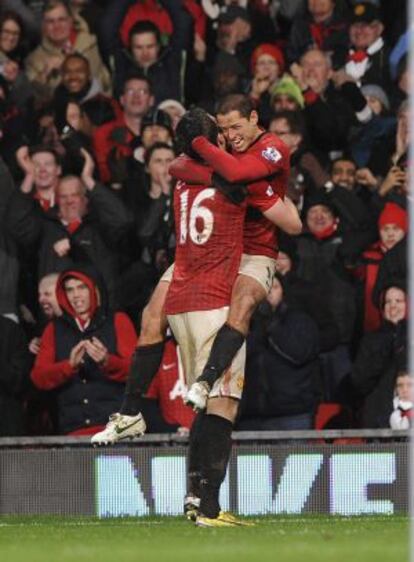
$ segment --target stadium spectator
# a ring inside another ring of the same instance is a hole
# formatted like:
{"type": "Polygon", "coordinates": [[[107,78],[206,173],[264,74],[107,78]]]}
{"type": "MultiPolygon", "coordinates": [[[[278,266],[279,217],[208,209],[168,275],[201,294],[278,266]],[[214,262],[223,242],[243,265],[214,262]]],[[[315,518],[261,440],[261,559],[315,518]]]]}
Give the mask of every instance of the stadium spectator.
{"type": "Polygon", "coordinates": [[[297,62],[310,47],[315,47],[329,53],[333,56],[334,67],[337,68],[345,62],[346,53],[348,45],[348,26],[347,19],[338,8],[336,0],[307,0],[307,13],[303,16],[299,15],[293,19],[289,40],[287,47],[287,57],[290,63],[297,62]]]}
{"type": "Polygon", "coordinates": [[[315,190],[323,187],[330,178],[309,143],[306,134],[304,122],[302,115],[298,112],[288,110],[276,113],[272,118],[269,125],[269,131],[276,134],[283,142],[289,146],[291,158],[290,162],[291,166],[290,177],[288,187],[288,195],[295,203],[299,210],[302,210],[305,196],[311,195],[315,190]]]}
{"type": "Polygon", "coordinates": [[[300,64],[295,63],[291,68],[293,75],[302,89],[306,103],[304,111],[308,132],[315,148],[325,152],[332,159],[347,147],[349,134],[352,126],[360,122],[367,122],[372,117],[372,113],[365,99],[357,85],[341,70],[333,72],[330,56],[321,50],[312,48],[301,57],[300,64]]]}
{"type": "Polygon", "coordinates": [[[292,308],[285,302],[283,277],[276,276],[266,301],[261,305],[252,320],[252,326],[247,342],[246,385],[244,389],[241,408],[241,418],[236,429],[243,430],[287,430],[312,429],[317,396],[319,367],[318,361],[319,349],[319,330],[314,320],[304,312],[292,308]]]}
{"type": "Polygon", "coordinates": [[[372,292],[376,282],[379,265],[385,254],[404,238],[407,232],[408,226],[408,219],[407,212],[398,205],[389,201],[385,206],[379,217],[378,222],[379,240],[373,244],[366,250],[362,254],[362,262],[355,272],[359,278],[363,280],[364,284],[364,331],[372,331],[379,328],[381,323],[381,318],[380,311],[373,301],[373,296],[372,292]]]}
{"type": "Polygon", "coordinates": [[[60,104],[69,100],[75,100],[81,103],[102,94],[102,87],[97,78],[92,75],[89,60],[79,53],[74,53],[66,56],[60,69],[61,77],[61,82],[54,91],[54,104],[60,104]]]}
{"type": "Polygon", "coordinates": [[[10,99],[20,111],[27,112],[30,108],[30,103],[32,99],[32,89],[23,67],[23,58],[26,52],[27,47],[24,43],[24,28],[21,18],[15,12],[4,12],[0,18],[0,73],[5,79],[10,88],[10,99]]]}
{"type": "Polygon", "coordinates": [[[384,27],[380,19],[380,13],[378,7],[371,2],[358,2],[352,7],[351,23],[349,29],[349,36],[351,47],[348,53],[348,59],[345,66],[345,70],[347,74],[357,81],[364,84],[379,84],[384,88],[387,93],[391,93],[391,81],[389,67],[389,61],[390,51],[384,42],[382,35],[384,27]]]}
{"type": "Polygon", "coordinates": [[[31,149],[24,145],[17,150],[17,161],[25,175],[20,187],[21,193],[31,194],[43,210],[47,211],[55,205],[57,188],[62,171],[59,158],[56,152],[50,146],[38,146],[31,149]]]}
{"type": "Polygon", "coordinates": [[[100,179],[103,183],[120,184],[127,178],[126,165],[126,160],[141,143],[141,129],[143,117],[154,104],[154,97],[152,91],[152,85],[144,75],[132,75],[125,81],[120,101],[122,108],[122,114],[112,121],[106,123],[96,129],[93,136],[94,151],[97,161],[100,179]]]}
{"type": "Polygon", "coordinates": [[[350,144],[351,152],[355,161],[360,168],[367,166],[375,146],[383,141],[387,142],[387,138],[393,133],[396,123],[395,116],[389,113],[390,103],[388,97],[383,89],[376,84],[365,84],[361,89],[373,114],[372,118],[368,123],[360,124],[357,130],[353,132],[350,144]]]}
{"type": "Polygon", "coordinates": [[[125,314],[117,312],[113,313],[109,308],[105,289],[102,283],[87,270],[77,269],[64,271],[60,276],[57,285],[57,299],[63,314],[49,323],[42,336],[39,350],[34,367],[31,373],[31,378],[36,387],[42,390],[55,391],[58,417],[58,433],[63,434],[80,435],[93,433],[101,428],[110,413],[118,409],[123,395],[123,384],[127,375],[131,357],[135,347],[136,335],[132,323],[125,314]]]}
{"type": "Polygon", "coordinates": [[[407,344],[407,297],[405,287],[405,282],[396,280],[390,284],[381,296],[381,308],[383,319],[383,325],[377,330],[366,334],[362,340],[354,364],[351,375],[351,381],[356,397],[360,401],[359,416],[360,427],[367,428],[384,428],[389,427],[389,421],[393,408],[393,398],[396,375],[401,366],[406,364],[407,344]]]}
{"type": "Polygon", "coordinates": [[[395,385],[393,404],[394,409],[390,417],[390,425],[393,430],[406,430],[411,428],[414,412],[413,382],[413,378],[407,371],[403,370],[397,373],[395,385]]]}
{"type": "Polygon", "coordinates": [[[273,111],[277,112],[282,111],[298,111],[303,109],[305,103],[302,92],[299,86],[292,77],[286,74],[270,89],[271,98],[270,99],[270,105],[273,111]]]}
{"type": "Polygon", "coordinates": [[[42,102],[50,100],[56,87],[60,82],[60,70],[66,55],[75,52],[82,53],[89,61],[92,74],[99,80],[105,93],[109,93],[111,88],[109,72],[103,63],[99,54],[96,37],[85,31],[77,31],[74,26],[73,17],[67,4],[61,0],[49,0],[43,9],[42,28],[42,39],[40,45],[30,53],[26,60],[26,71],[29,79],[33,85],[37,99],[42,102]]]}
{"type": "Polygon", "coordinates": [[[40,337],[46,322],[61,315],[61,311],[57,301],[56,291],[56,287],[59,274],[55,273],[51,273],[40,279],[38,286],[38,303],[40,311],[39,312],[36,327],[38,335],[32,338],[29,343],[29,349],[32,354],[36,356],[39,351],[40,347],[40,337]]]}
{"type": "Polygon", "coordinates": [[[284,70],[284,57],[282,52],[276,45],[268,43],[262,43],[256,47],[251,56],[251,70],[252,78],[248,94],[255,104],[262,124],[267,126],[270,116],[271,111],[270,102],[270,93],[279,79],[282,75],[284,70]]]}
{"type": "Polygon", "coordinates": [[[354,288],[350,277],[346,270],[340,250],[345,236],[353,242],[355,231],[347,223],[346,218],[338,215],[338,211],[324,192],[319,192],[310,198],[305,204],[305,208],[303,213],[307,231],[297,238],[297,274],[299,278],[309,281],[323,289],[326,300],[331,311],[339,333],[339,342],[335,348],[321,355],[321,360],[324,384],[325,399],[336,401],[342,379],[350,372],[351,366],[350,346],[353,336],[356,308],[354,288]]]}
{"type": "MultiPolygon", "coordinates": [[[[184,78],[186,70],[186,52],[191,44],[191,31],[192,19],[190,15],[184,8],[183,3],[172,0],[164,0],[164,5],[171,20],[171,24],[174,31],[171,35],[167,46],[162,48],[162,42],[160,28],[152,21],[141,19],[132,25],[128,31],[127,48],[115,52],[115,61],[114,84],[116,94],[120,93],[125,78],[133,72],[139,72],[145,74],[150,79],[153,86],[153,93],[156,104],[170,98],[182,102],[184,98],[184,78]]],[[[121,27],[121,36],[124,31],[121,27]]],[[[130,18],[127,13],[126,19],[130,18]]]]}
{"type": "Polygon", "coordinates": [[[42,215],[42,235],[40,241],[38,264],[38,275],[42,276],[51,272],[57,272],[86,263],[92,265],[104,279],[112,304],[118,270],[116,250],[131,225],[131,219],[127,210],[119,199],[104,186],[97,183],[93,177],[94,164],[89,154],[83,152],[85,160],[81,178],[74,176],[66,176],[59,181],[56,194],[57,206],[42,215]]]}

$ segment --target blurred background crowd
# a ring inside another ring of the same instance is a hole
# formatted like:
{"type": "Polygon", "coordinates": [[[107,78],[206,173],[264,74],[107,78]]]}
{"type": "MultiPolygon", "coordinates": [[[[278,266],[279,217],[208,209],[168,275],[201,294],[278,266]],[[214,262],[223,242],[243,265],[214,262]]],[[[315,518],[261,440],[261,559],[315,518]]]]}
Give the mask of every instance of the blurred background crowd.
{"type": "MultiPolygon", "coordinates": [[[[263,129],[276,133],[291,150],[291,171],[288,193],[302,214],[305,231],[295,238],[282,237],[272,291],[254,316],[248,341],[247,378],[238,429],[383,428],[407,429],[412,416],[411,378],[407,368],[407,268],[409,113],[407,98],[411,80],[407,65],[409,37],[405,1],[289,0],[1,0],[0,23],[0,435],[86,434],[95,432],[119,406],[144,307],[161,274],[173,260],[175,243],[171,211],[172,180],[167,169],[175,157],[174,130],[185,110],[196,105],[214,113],[216,101],[231,93],[244,93],[254,101],[263,129]],[[87,301],[89,318],[80,325],[75,309],[87,301]],[[85,348],[77,346],[81,337],[89,339],[85,348]],[[75,292],[86,291],[78,303],[75,292]]],[[[169,340],[159,372],[148,393],[145,415],[153,433],[189,429],[194,415],[182,402],[185,386],[174,342],[169,340]]]]}

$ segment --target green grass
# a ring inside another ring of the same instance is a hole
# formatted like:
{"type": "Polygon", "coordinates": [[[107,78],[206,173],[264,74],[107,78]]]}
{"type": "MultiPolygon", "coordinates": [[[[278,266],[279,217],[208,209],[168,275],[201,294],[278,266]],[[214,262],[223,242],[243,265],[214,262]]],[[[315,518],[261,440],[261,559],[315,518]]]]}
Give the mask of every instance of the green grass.
{"type": "Polygon", "coordinates": [[[109,519],[104,521],[93,518],[30,518],[4,517],[0,519],[0,558],[2,562],[156,562],[172,561],[183,562],[350,562],[407,562],[408,556],[409,519],[405,517],[386,517],[344,518],[316,516],[285,517],[258,518],[256,527],[211,529],[197,528],[182,518],[109,519]]]}

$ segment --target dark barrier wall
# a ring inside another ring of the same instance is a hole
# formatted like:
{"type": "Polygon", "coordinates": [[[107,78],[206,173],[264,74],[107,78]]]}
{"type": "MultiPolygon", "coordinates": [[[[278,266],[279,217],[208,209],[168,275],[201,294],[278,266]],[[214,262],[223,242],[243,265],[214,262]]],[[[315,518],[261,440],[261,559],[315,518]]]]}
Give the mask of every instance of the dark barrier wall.
{"type": "MultiPolygon", "coordinates": [[[[228,473],[222,491],[222,507],[240,514],[290,514],[313,513],[348,515],[408,513],[408,443],[374,443],[361,445],[317,445],[235,444],[228,473]]],[[[96,450],[87,448],[0,450],[0,514],[56,514],[72,516],[95,515],[102,517],[180,514],[186,488],[185,465],[186,446],[140,446],[96,450]]]]}

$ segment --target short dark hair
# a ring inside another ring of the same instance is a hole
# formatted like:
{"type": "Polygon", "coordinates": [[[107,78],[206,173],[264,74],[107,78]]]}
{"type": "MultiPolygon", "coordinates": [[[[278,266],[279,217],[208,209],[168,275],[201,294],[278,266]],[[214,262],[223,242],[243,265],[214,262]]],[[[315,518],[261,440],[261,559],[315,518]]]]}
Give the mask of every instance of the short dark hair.
{"type": "Polygon", "coordinates": [[[146,82],[149,88],[150,94],[151,92],[152,95],[153,91],[152,83],[148,76],[147,76],[142,72],[138,70],[135,70],[128,72],[126,76],[122,85],[122,94],[125,93],[126,84],[129,82],[133,80],[137,80],[146,82]]]}
{"type": "Polygon", "coordinates": [[[305,125],[303,117],[300,111],[290,111],[284,110],[274,113],[270,120],[271,123],[277,119],[284,119],[288,124],[291,134],[298,134],[305,137],[305,125]]]}
{"type": "Polygon", "coordinates": [[[76,51],[67,55],[63,61],[62,66],[69,60],[72,59],[78,59],[83,61],[88,67],[89,71],[91,71],[90,64],[89,60],[81,53],[76,51]]]}
{"type": "Polygon", "coordinates": [[[216,114],[226,114],[232,111],[238,111],[242,117],[249,118],[252,112],[255,108],[253,103],[249,97],[245,95],[241,94],[230,94],[218,102],[216,106],[216,114]]]}
{"type": "Polygon", "coordinates": [[[174,146],[171,145],[164,142],[156,142],[149,148],[145,151],[144,159],[145,165],[148,165],[154,152],[160,149],[164,149],[172,151],[175,156],[176,152],[174,146]]]}
{"type": "Polygon", "coordinates": [[[55,148],[50,145],[44,144],[40,144],[33,146],[29,147],[29,155],[31,158],[35,155],[41,153],[50,153],[54,157],[56,164],[60,166],[62,164],[61,161],[60,155],[58,153],[55,149],[55,148]]]}
{"type": "Polygon", "coordinates": [[[132,37],[139,34],[148,33],[153,33],[155,36],[158,44],[162,43],[161,42],[161,35],[158,26],[149,20],[142,20],[137,22],[133,25],[129,31],[128,36],[128,44],[130,47],[131,43],[132,37]]]}
{"type": "Polygon", "coordinates": [[[197,136],[201,135],[207,137],[208,140],[214,144],[217,144],[218,130],[217,124],[214,120],[204,109],[195,107],[185,113],[178,123],[176,130],[176,145],[178,152],[181,152],[200,162],[201,159],[197,153],[192,149],[191,142],[197,136]]]}
{"type": "Polygon", "coordinates": [[[355,167],[356,170],[358,167],[354,159],[349,155],[345,154],[342,156],[338,157],[331,161],[329,168],[329,171],[331,174],[336,163],[343,161],[351,162],[355,167]]]}
{"type": "Polygon", "coordinates": [[[47,12],[51,11],[57,7],[59,6],[63,6],[66,10],[69,16],[72,17],[72,11],[69,2],[66,0],[47,0],[44,6],[43,5],[42,15],[44,16],[47,12]]]}

